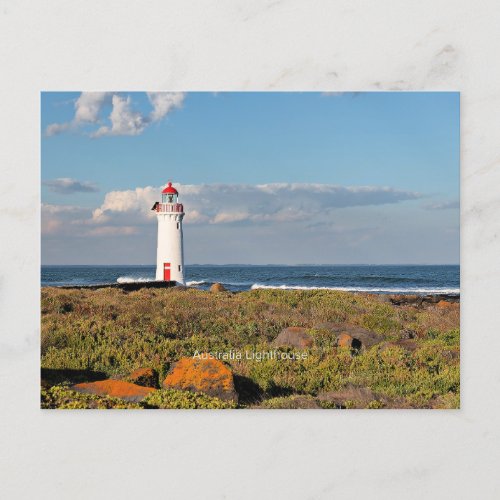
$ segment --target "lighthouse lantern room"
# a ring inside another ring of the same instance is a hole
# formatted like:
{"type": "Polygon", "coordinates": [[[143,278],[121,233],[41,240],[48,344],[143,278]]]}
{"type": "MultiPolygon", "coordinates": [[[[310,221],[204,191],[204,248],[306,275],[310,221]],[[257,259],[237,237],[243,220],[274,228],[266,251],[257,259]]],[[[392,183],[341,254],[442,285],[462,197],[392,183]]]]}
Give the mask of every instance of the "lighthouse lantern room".
{"type": "Polygon", "coordinates": [[[184,273],[183,248],[183,237],[182,222],[184,215],[183,205],[178,202],[178,191],[173,187],[170,181],[163,190],[161,196],[161,202],[156,202],[151,210],[156,211],[158,222],[157,257],[156,280],[171,281],[175,281],[181,284],[185,284],[184,273]]]}

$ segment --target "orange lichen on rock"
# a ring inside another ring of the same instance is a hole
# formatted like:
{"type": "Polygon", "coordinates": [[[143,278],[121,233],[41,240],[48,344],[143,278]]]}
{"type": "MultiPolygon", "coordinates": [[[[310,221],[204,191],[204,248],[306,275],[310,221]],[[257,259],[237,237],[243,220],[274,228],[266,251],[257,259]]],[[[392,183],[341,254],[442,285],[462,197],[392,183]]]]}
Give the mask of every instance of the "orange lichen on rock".
{"type": "Polygon", "coordinates": [[[74,391],[104,396],[108,396],[118,398],[132,402],[138,402],[145,398],[150,393],[157,390],[151,387],[145,387],[119,380],[108,380],[77,384],[71,387],[74,391]]]}
{"type": "Polygon", "coordinates": [[[351,336],[346,333],[341,333],[337,339],[337,343],[339,347],[352,347],[352,344],[354,340],[351,336]]]}
{"type": "Polygon", "coordinates": [[[220,283],[214,283],[210,288],[210,292],[216,292],[214,293],[227,291],[225,287],[220,283]]]}
{"type": "Polygon", "coordinates": [[[437,302],[436,307],[440,309],[451,309],[455,307],[456,307],[454,303],[446,301],[447,300],[439,300],[441,301],[437,302]]]}
{"type": "Polygon", "coordinates": [[[341,323],[324,322],[315,325],[314,328],[322,330],[326,330],[333,334],[338,338],[341,334],[345,334],[351,337],[365,348],[369,348],[384,341],[384,336],[380,334],[363,328],[356,325],[341,323]]]}
{"type": "Polygon", "coordinates": [[[338,336],[337,341],[337,346],[340,347],[347,347],[353,350],[353,351],[357,351],[361,349],[362,347],[362,342],[358,339],[353,337],[347,333],[343,332],[338,336]]]}
{"type": "Polygon", "coordinates": [[[163,382],[163,387],[190,391],[195,392],[199,392],[228,401],[237,401],[238,397],[234,387],[234,381],[232,372],[224,363],[216,359],[210,358],[206,355],[200,355],[200,358],[183,358],[174,364],[172,368],[163,382]]]}

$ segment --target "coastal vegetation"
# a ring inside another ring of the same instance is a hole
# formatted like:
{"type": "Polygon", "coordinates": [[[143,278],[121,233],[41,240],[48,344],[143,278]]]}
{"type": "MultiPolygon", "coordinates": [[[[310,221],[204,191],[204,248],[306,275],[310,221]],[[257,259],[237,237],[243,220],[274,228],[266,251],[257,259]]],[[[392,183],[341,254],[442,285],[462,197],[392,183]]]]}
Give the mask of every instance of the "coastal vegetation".
{"type": "Polygon", "coordinates": [[[210,292],[189,288],[177,287],[168,289],[143,288],[134,292],[114,288],[84,289],[43,288],[41,296],[41,338],[42,408],[388,408],[459,408],[460,362],[459,304],[445,301],[428,302],[391,300],[388,296],[325,290],[258,290],[236,293],[222,291],[210,292]],[[231,353],[221,360],[232,371],[237,401],[228,401],[199,392],[162,387],[161,383],[181,358],[191,358],[199,353],[231,353]],[[139,402],[75,391],[74,384],[105,379],[127,380],[132,371],[146,367],[157,373],[158,389],[139,402]],[[277,336],[288,327],[300,327],[302,338],[311,339],[300,348],[292,345],[276,345],[277,336]],[[344,337],[349,339],[365,332],[359,343],[339,341],[338,333],[332,325],[349,325],[344,337]],[[280,350],[282,358],[254,354],[272,352],[280,350]]]}

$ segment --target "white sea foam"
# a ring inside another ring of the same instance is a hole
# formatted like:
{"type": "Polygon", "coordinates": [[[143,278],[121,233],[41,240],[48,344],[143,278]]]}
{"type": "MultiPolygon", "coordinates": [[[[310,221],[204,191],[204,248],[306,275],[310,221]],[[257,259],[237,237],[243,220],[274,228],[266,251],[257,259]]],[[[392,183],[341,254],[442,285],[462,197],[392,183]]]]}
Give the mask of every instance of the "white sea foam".
{"type": "Polygon", "coordinates": [[[144,282],[155,281],[154,279],[145,277],[135,277],[123,276],[118,278],[117,279],[117,283],[129,283],[144,282]]]}
{"type": "Polygon", "coordinates": [[[251,290],[260,289],[272,289],[295,290],[331,290],[355,292],[387,293],[394,293],[435,294],[460,294],[460,288],[406,288],[362,287],[347,287],[305,286],[283,285],[267,285],[256,283],[251,286],[251,290]]]}
{"type": "Polygon", "coordinates": [[[196,286],[201,285],[207,283],[203,280],[199,281],[188,281],[186,282],[186,286],[196,286]]]}

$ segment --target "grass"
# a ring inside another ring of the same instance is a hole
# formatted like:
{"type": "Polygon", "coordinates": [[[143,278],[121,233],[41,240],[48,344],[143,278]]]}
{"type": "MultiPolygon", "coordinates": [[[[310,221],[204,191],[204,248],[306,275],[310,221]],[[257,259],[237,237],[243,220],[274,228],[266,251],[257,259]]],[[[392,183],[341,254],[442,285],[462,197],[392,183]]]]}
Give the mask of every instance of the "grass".
{"type": "MultiPolygon", "coordinates": [[[[101,373],[108,377],[125,377],[137,367],[154,367],[162,381],[172,363],[184,356],[191,356],[196,352],[219,352],[231,350],[270,350],[272,342],[282,329],[289,326],[304,326],[316,340],[305,360],[288,361],[228,360],[237,378],[251,388],[252,398],[240,397],[239,407],[271,408],[282,407],[339,407],[337,402],[330,404],[323,394],[340,391],[349,386],[368,388],[375,396],[362,407],[459,408],[459,308],[395,306],[378,296],[327,290],[303,291],[279,290],[256,290],[238,293],[211,293],[194,289],[142,289],[132,292],[105,288],[96,290],[44,288],[42,292],[41,364],[44,369],[60,373],[101,373]],[[345,322],[375,331],[388,341],[354,355],[347,349],[335,347],[335,337],[326,330],[314,326],[325,322],[345,322]],[[396,343],[412,331],[415,347],[411,351],[396,343]]],[[[155,394],[156,407],[217,407],[219,403],[161,391],[155,394]]],[[[56,398],[46,394],[49,407],[63,407],[67,404],[119,407],[124,402],[78,399],[56,398]]],[[[63,392],[69,389],[63,385],[74,381],[69,377],[59,376],[57,383],[63,392]]],[[[346,399],[340,407],[360,407],[346,399]]]]}

